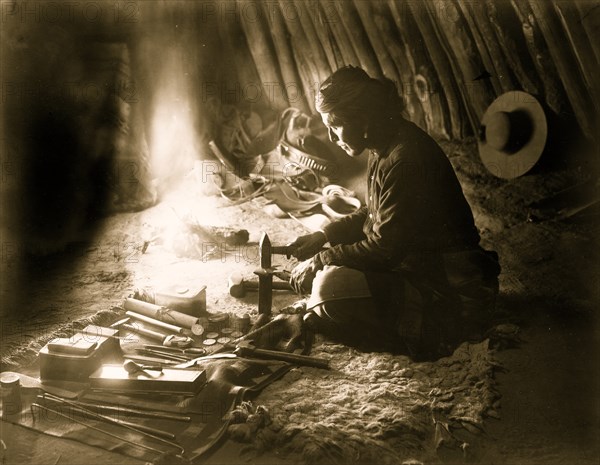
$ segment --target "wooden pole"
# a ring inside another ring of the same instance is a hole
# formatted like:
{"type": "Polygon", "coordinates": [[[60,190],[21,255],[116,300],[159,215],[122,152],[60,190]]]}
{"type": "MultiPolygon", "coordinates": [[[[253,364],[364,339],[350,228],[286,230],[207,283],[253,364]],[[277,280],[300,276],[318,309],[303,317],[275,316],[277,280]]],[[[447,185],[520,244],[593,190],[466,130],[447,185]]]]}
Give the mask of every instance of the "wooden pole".
{"type": "Polygon", "coordinates": [[[324,11],[318,2],[310,2],[310,7],[306,7],[307,12],[328,62],[331,70],[335,70],[344,65],[341,57],[341,53],[337,44],[335,44],[332,32],[329,25],[329,20],[326,16],[327,12],[324,11]]]}
{"type": "Polygon", "coordinates": [[[273,45],[267,33],[267,29],[259,4],[252,4],[254,9],[250,9],[245,2],[238,0],[237,3],[239,10],[244,12],[244,14],[238,14],[241,24],[246,36],[248,45],[262,82],[261,83],[263,88],[266,92],[271,105],[274,109],[281,110],[289,106],[280,87],[283,80],[279,72],[279,64],[273,50],[273,45]]]}
{"type": "Polygon", "coordinates": [[[374,20],[377,26],[381,31],[381,37],[385,46],[389,52],[397,70],[399,78],[397,85],[404,101],[405,106],[405,110],[409,119],[419,125],[425,125],[424,115],[421,104],[414,91],[414,75],[411,70],[409,64],[409,60],[406,56],[403,41],[391,19],[391,14],[385,3],[381,2],[377,2],[373,4],[375,11],[375,15],[374,20]]]}
{"type": "MultiPolygon", "coordinates": [[[[448,114],[446,98],[443,94],[443,90],[432,65],[427,48],[424,44],[419,30],[407,8],[405,14],[396,16],[401,23],[402,34],[405,38],[403,44],[412,76],[411,89],[422,107],[427,131],[439,138],[449,139],[450,127],[450,119],[448,114]]],[[[381,10],[374,6],[371,16],[378,22],[373,25],[373,33],[382,37],[387,35],[385,30],[390,28],[384,24],[386,17],[381,10]]]]}
{"type": "Polygon", "coordinates": [[[371,77],[380,78],[383,74],[375,53],[354,7],[353,3],[342,0],[334,0],[334,3],[337,7],[340,19],[343,25],[346,30],[353,48],[360,62],[361,66],[371,77]]]}
{"type": "Polygon", "coordinates": [[[480,1],[476,2],[470,2],[467,7],[464,0],[459,0],[461,5],[465,4],[465,10],[468,10],[471,14],[474,24],[479,30],[483,42],[489,54],[492,64],[492,69],[489,70],[498,81],[501,87],[502,93],[517,89],[518,85],[513,78],[513,74],[507,65],[507,60],[499,43],[489,18],[484,2],[480,1]]]}
{"type": "MultiPolygon", "coordinates": [[[[231,69],[235,70],[235,79],[230,81],[229,76],[225,76],[216,90],[220,102],[226,100],[228,95],[233,94],[236,100],[247,100],[250,104],[270,106],[265,90],[262,85],[261,79],[249,49],[243,32],[240,28],[239,23],[231,21],[218,21],[218,32],[225,51],[223,59],[227,65],[223,68],[226,73],[231,69]]],[[[206,88],[206,96],[212,95],[215,90],[206,88]]]]}
{"type": "Polygon", "coordinates": [[[400,80],[398,72],[394,63],[387,49],[384,44],[379,31],[373,19],[374,13],[370,2],[365,2],[361,0],[355,0],[354,4],[367,36],[372,46],[384,76],[397,82],[400,80]]]}
{"type": "MultiPolygon", "coordinates": [[[[415,92],[416,86],[415,80],[416,70],[412,69],[405,77],[401,77],[400,68],[392,58],[392,51],[397,50],[400,44],[396,43],[391,43],[389,33],[390,26],[386,15],[381,14],[382,3],[373,3],[355,0],[355,5],[367,35],[374,49],[384,75],[397,83],[404,83],[403,88],[409,91],[402,94],[406,103],[408,99],[410,106],[407,110],[413,121],[437,137],[449,138],[444,126],[444,115],[437,104],[439,100],[435,94],[426,93],[426,99],[415,92]]],[[[405,56],[404,63],[411,62],[405,56]]],[[[414,41],[418,42],[418,37],[414,37],[414,41]]]]}
{"type": "Polygon", "coordinates": [[[538,25],[533,18],[533,14],[526,1],[516,0],[511,0],[512,5],[518,18],[522,25],[523,34],[528,48],[537,72],[543,85],[544,93],[544,100],[553,111],[558,114],[570,111],[564,89],[555,66],[549,52],[538,25]]]}
{"type": "Polygon", "coordinates": [[[379,10],[381,14],[378,17],[379,24],[382,28],[384,40],[386,40],[397,67],[403,86],[402,92],[407,112],[412,122],[425,129],[427,128],[426,116],[422,104],[415,91],[415,71],[414,60],[407,45],[407,38],[404,30],[399,24],[400,21],[397,15],[396,4],[392,3],[386,8],[384,4],[379,4],[379,10]],[[393,21],[388,19],[393,16],[393,21]]]}
{"type": "Polygon", "coordinates": [[[306,5],[309,5],[311,10],[315,8],[315,3],[303,2],[296,3],[301,26],[307,38],[313,58],[318,64],[318,69],[326,74],[319,76],[321,82],[329,76],[336,67],[332,67],[324,50],[316,30],[311,19],[309,9],[306,5]]]}
{"type": "Polygon", "coordinates": [[[472,36],[468,32],[467,24],[454,3],[450,2],[440,2],[435,4],[428,2],[424,2],[436,26],[441,40],[448,44],[447,51],[453,62],[454,75],[466,94],[466,101],[473,130],[477,134],[479,122],[485,111],[494,99],[494,95],[488,80],[484,79],[475,80],[481,75],[485,68],[473,42],[472,36]]]}
{"type": "Polygon", "coordinates": [[[477,23],[474,17],[471,7],[471,3],[467,4],[464,0],[456,0],[456,2],[472,36],[483,64],[484,69],[482,72],[486,71],[491,75],[483,79],[488,79],[494,91],[495,96],[498,96],[503,93],[502,85],[496,72],[493,60],[484,40],[483,35],[480,31],[477,23]]]}
{"type": "Polygon", "coordinates": [[[328,0],[321,0],[320,7],[324,14],[328,19],[328,23],[334,39],[334,43],[338,46],[341,53],[344,65],[350,65],[359,66],[361,65],[360,61],[353,48],[350,41],[350,38],[343,25],[336,5],[328,0]]]}
{"type": "Polygon", "coordinates": [[[496,41],[502,49],[504,56],[509,67],[513,72],[521,88],[525,91],[534,95],[538,95],[542,86],[538,76],[530,72],[534,67],[529,56],[524,50],[525,41],[520,31],[515,25],[519,23],[509,4],[503,3],[496,3],[492,1],[486,0],[485,5],[485,14],[489,20],[496,35],[496,41]]]}
{"type": "Polygon", "coordinates": [[[591,46],[597,62],[600,62],[600,8],[598,8],[597,3],[591,2],[573,2],[574,7],[578,10],[580,18],[577,24],[582,27],[588,37],[591,46]]]}
{"type": "Polygon", "coordinates": [[[280,4],[282,18],[290,34],[293,54],[298,72],[304,88],[304,94],[312,112],[314,111],[314,97],[319,84],[329,75],[328,66],[324,69],[321,63],[315,61],[311,52],[311,48],[305,33],[297,17],[290,11],[286,13],[283,9],[291,4],[282,0],[280,4]]]}
{"type": "MultiPolygon", "coordinates": [[[[452,69],[448,60],[448,56],[444,53],[430,20],[423,8],[418,9],[417,6],[406,3],[405,9],[416,8],[410,13],[420,31],[425,47],[429,54],[432,63],[436,71],[445,96],[448,109],[448,115],[450,126],[450,133],[454,139],[461,139],[466,133],[465,120],[463,116],[464,108],[462,104],[462,98],[456,82],[452,76],[452,69]]],[[[395,12],[393,16],[398,17],[399,12],[395,12]]],[[[399,17],[396,21],[400,21],[399,17]]]]}
{"type": "Polygon", "coordinates": [[[597,128],[594,124],[596,120],[592,103],[589,95],[586,91],[585,84],[581,77],[581,71],[573,54],[568,47],[568,42],[564,43],[565,33],[550,3],[538,2],[534,0],[529,0],[530,6],[542,33],[549,47],[550,52],[564,86],[577,120],[584,133],[592,139],[598,139],[597,128]]]}
{"type": "Polygon", "coordinates": [[[306,16],[306,13],[302,12],[299,5],[285,0],[280,0],[279,3],[281,14],[290,34],[294,50],[298,55],[302,55],[304,65],[309,67],[311,77],[310,81],[314,83],[321,82],[329,76],[331,71],[323,52],[318,43],[315,36],[307,34],[300,19],[302,16],[306,16]],[[320,55],[317,50],[320,50],[320,55]]]}
{"type": "Polygon", "coordinates": [[[310,60],[310,57],[306,57],[297,47],[293,47],[293,55],[296,62],[301,81],[303,83],[304,93],[310,109],[310,113],[315,113],[315,99],[320,83],[317,78],[318,72],[314,69],[313,64],[310,60]]]}
{"type": "MultiPolygon", "coordinates": [[[[418,27],[427,49],[430,55],[432,63],[435,68],[446,97],[450,118],[451,134],[454,139],[459,139],[470,133],[471,128],[467,119],[465,119],[466,113],[464,100],[458,84],[454,78],[454,72],[448,55],[445,51],[434,28],[431,18],[425,8],[421,5],[410,2],[403,3],[403,9],[410,12],[418,27]]],[[[390,5],[393,16],[399,28],[402,28],[402,16],[396,3],[392,2],[390,5]]]]}
{"type": "Polygon", "coordinates": [[[587,87],[591,90],[593,101],[600,102],[600,93],[599,78],[600,72],[599,65],[599,61],[595,54],[586,32],[581,23],[581,18],[575,4],[559,2],[561,3],[554,3],[555,10],[567,35],[569,42],[577,60],[578,64],[582,71],[582,76],[585,80],[587,87]]]}
{"type": "Polygon", "coordinates": [[[268,4],[263,4],[268,22],[269,24],[275,50],[277,54],[281,73],[283,80],[282,85],[284,86],[287,99],[289,105],[300,109],[305,113],[311,111],[307,101],[304,87],[297,70],[290,42],[290,35],[283,21],[278,5],[273,5],[272,9],[268,4]]]}

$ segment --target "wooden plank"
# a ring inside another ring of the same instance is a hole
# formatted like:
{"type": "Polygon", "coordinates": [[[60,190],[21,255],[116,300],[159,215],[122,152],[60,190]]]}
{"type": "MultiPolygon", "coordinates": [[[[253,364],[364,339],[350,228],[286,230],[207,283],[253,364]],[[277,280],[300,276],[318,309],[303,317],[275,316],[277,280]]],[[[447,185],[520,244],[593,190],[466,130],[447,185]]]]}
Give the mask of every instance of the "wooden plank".
{"type": "Polygon", "coordinates": [[[283,80],[282,85],[284,86],[287,99],[289,105],[300,109],[304,112],[310,112],[310,106],[306,99],[306,92],[297,70],[290,41],[290,35],[283,21],[280,10],[277,5],[270,9],[268,4],[263,4],[263,8],[269,8],[266,15],[269,24],[273,42],[280,66],[280,69],[283,80]]]}
{"type": "Polygon", "coordinates": [[[552,4],[530,0],[531,9],[547,43],[551,54],[580,127],[587,136],[593,139],[598,139],[595,114],[591,100],[581,76],[581,71],[573,54],[569,47],[569,43],[564,40],[565,34],[552,6],[552,4]]]}

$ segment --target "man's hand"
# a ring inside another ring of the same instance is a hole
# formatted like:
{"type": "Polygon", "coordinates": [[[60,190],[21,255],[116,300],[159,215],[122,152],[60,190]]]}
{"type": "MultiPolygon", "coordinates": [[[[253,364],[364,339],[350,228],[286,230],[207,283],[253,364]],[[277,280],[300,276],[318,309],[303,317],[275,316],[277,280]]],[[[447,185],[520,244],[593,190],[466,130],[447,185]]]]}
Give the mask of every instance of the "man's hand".
{"type": "Polygon", "coordinates": [[[253,343],[257,348],[281,350],[288,352],[293,352],[297,349],[302,348],[302,354],[308,354],[312,348],[313,333],[304,323],[303,316],[299,314],[295,315],[284,315],[280,314],[273,319],[269,324],[269,317],[264,317],[263,327],[256,332],[253,338],[253,343]]]}
{"type": "Polygon", "coordinates": [[[299,294],[306,294],[310,292],[315,275],[323,266],[317,258],[314,258],[307,260],[300,263],[291,271],[290,284],[295,291],[299,294]]]}
{"type": "Polygon", "coordinates": [[[287,245],[291,251],[291,255],[302,261],[312,257],[319,252],[327,241],[325,234],[321,231],[320,231],[306,235],[300,236],[293,242],[287,245]]]}

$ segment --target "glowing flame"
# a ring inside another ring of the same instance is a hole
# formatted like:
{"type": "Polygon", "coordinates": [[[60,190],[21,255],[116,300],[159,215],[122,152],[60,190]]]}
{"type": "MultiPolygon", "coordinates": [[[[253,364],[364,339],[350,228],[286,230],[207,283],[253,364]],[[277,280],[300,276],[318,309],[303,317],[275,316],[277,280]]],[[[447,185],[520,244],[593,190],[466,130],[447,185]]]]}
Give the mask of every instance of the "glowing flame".
{"type": "Polygon", "coordinates": [[[170,244],[187,231],[186,222],[190,221],[210,225],[216,225],[223,221],[218,214],[218,198],[208,196],[204,193],[208,180],[198,181],[202,177],[197,174],[201,159],[198,142],[200,138],[196,126],[199,101],[191,88],[185,71],[184,60],[181,50],[169,49],[163,51],[155,62],[159,68],[154,92],[150,144],[151,162],[152,170],[161,200],[161,206],[153,211],[151,222],[155,228],[160,229],[163,243],[170,244]]]}
{"type": "Polygon", "coordinates": [[[177,186],[178,181],[193,168],[194,161],[198,159],[196,132],[194,128],[194,114],[189,103],[193,101],[189,94],[187,80],[183,67],[181,54],[174,50],[170,50],[160,59],[161,71],[159,77],[154,100],[154,109],[152,118],[150,151],[151,155],[153,175],[157,180],[159,191],[163,194],[170,191],[177,186]]]}

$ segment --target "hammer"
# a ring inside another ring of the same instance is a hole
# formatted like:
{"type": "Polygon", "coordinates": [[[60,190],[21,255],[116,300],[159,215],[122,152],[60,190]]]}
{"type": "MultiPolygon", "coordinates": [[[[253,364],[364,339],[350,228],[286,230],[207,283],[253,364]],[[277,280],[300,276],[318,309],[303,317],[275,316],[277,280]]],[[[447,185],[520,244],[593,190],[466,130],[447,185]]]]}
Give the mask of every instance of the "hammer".
{"type": "MultiPolygon", "coordinates": [[[[251,291],[259,291],[259,281],[244,280],[242,275],[239,273],[232,273],[228,279],[228,287],[230,295],[237,298],[241,298],[245,296],[246,292],[251,291]]],[[[272,289],[277,290],[292,290],[292,289],[288,282],[276,281],[272,283],[272,289]]]]}
{"type": "Polygon", "coordinates": [[[243,357],[246,356],[252,356],[288,362],[294,364],[314,367],[328,369],[330,368],[330,361],[327,359],[310,356],[291,353],[274,350],[258,349],[247,341],[243,341],[238,343],[234,353],[243,357]]]}
{"type": "Polygon", "coordinates": [[[255,272],[259,277],[258,289],[259,295],[258,310],[259,314],[271,314],[272,299],[273,281],[272,262],[271,258],[272,254],[282,254],[289,258],[293,249],[289,246],[272,246],[271,242],[266,232],[263,232],[259,244],[260,270],[255,272]]]}

